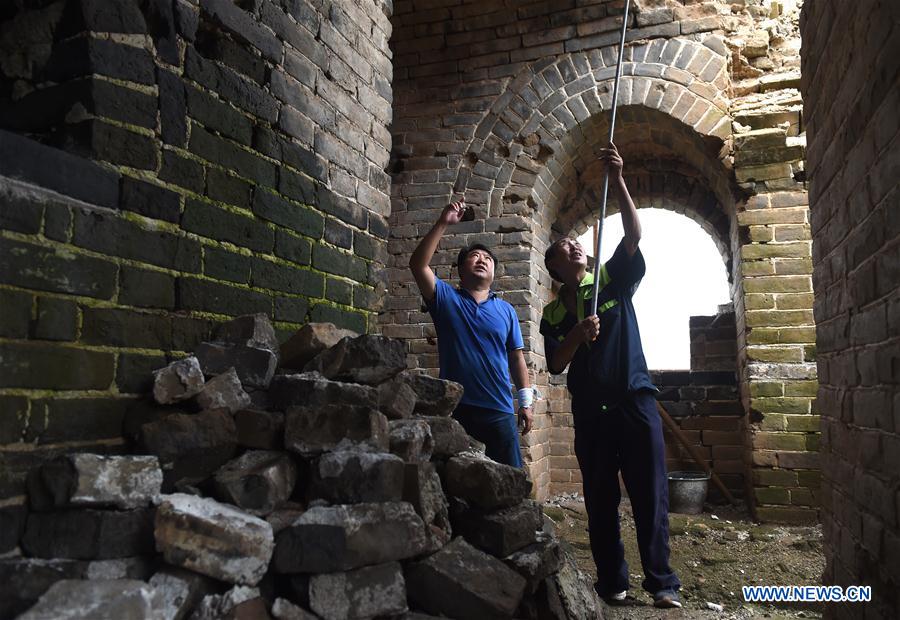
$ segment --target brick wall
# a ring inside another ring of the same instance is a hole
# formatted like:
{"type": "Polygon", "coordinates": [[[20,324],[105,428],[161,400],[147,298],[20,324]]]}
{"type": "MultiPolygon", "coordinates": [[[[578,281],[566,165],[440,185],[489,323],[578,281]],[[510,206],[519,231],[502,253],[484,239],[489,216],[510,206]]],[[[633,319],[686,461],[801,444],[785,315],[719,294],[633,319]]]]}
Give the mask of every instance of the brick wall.
{"type": "MultiPolygon", "coordinates": [[[[393,48],[395,55],[395,118],[393,126],[390,296],[381,319],[385,333],[409,339],[409,364],[432,370],[437,364],[428,317],[420,312],[417,292],[406,267],[409,254],[451,197],[462,195],[475,209],[477,218],[454,229],[434,261],[439,276],[448,278],[454,249],[477,240],[495,245],[501,263],[496,286],[519,311],[535,383],[555,395],[562,387],[548,376],[538,329],[540,309],[551,297],[551,282],[541,263],[545,247],[559,235],[584,232],[596,216],[601,182],[595,151],[606,143],[622,1],[597,0],[508,3],[491,0],[404,0],[395,2],[393,48]]],[[[790,469],[807,482],[814,472],[818,422],[811,392],[797,392],[795,383],[815,384],[815,358],[809,229],[804,171],[805,143],[799,85],[797,11],[794,3],[659,0],[631,5],[615,139],[626,162],[626,179],[639,207],[669,208],[699,221],[718,245],[730,275],[735,316],[738,386],[745,415],[742,419],[747,465],[755,469],[790,469]],[[785,414],[808,417],[803,431],[785,427],[785,414]]],[[[569,482],[569,473],[553,472],[572,463],[563,445],[570,440],[571,420],[563,401],[553,398],[542,404],[527,449],[539,496],[569,482]]],[[[815,520],[816,514],[805,497],[796,507],[767,502],[769,485],[752,482],[764,491],[753,501],[766,519],[815,520]]]]}
{"type": "Polygon", "coordinates": [[[146,390],[150,371],[193,349],[224,318],[254,311],[268,314],[283,334],[308,321],[332,321],[360,331],[372,329],[384,287],[382,269],[386,261],[391,104],[390,4],[378,0],[323,2],[316,0],[71,1],[67,2],[14,2],[0,8],[0,358],[0,441],[2,498],[16,495],[17,473],[33,458],[75,446],[120,450],[123,416],[147,406],[137,397],[146,390]]]}
{"type": "Polygon", "coordinates": [[[803,17],[803,89],[809,140],[808,171],[810,186],[819,379],[818,403],[822,413],[823,517],[826,559],[825,584],[871,584],[873,601],[865,605],[827,605],[826,618],[895,618],[900,616],[900,359],[900,235],[900,184],[900,6],[893,2],[806,2],[803,17]]]}
{"type": "Polygon", "coordinates": [[[690,368],[694,370],[736,370],[736,356],[737,350],[735,316],[730,304],[721,307],[716,315],[708,316],[695,316],[690,318],[689,327],[690,351],[690,368]]]}

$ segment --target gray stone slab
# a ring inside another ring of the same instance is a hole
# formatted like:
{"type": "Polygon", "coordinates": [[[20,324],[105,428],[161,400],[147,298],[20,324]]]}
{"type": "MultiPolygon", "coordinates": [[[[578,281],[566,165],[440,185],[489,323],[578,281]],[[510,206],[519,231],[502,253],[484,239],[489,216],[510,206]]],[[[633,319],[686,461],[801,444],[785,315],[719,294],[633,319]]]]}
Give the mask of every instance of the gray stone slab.
{"type": "Polygon", "coordinates": [[[163,495],[156,514],[155,527],[156,548],[168,563],[186,568],[228,583],[252,586],[257,584],[265,574],[272,555],[274,543],[271,525],[262,520],[211,499],[182,494],[163,495]]]}

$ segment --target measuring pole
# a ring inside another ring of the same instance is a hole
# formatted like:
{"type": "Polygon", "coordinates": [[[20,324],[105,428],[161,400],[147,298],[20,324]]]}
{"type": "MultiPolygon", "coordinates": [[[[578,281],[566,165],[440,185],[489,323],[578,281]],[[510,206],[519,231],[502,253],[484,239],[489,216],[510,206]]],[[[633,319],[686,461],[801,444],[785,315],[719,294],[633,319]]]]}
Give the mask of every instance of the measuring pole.
{"type": "MultiPolygon", "coordinates": [[[[606,215],[609,178],[609,170],[607,165],[605,172],[603,184],[601,212],[596,226],[598,231],[594,255],[595,261],[593,272],[594,279],[592,296],[591,315],[597,315],[599,287],[600,257],[603,228],[603,223],[606,215]]],[[[621,29],[620,41],[612,102],[611,114],[608,143],[613,141],[616,116],[619,85],[621,76],[625,37],[629,12],[630,0],[626,0],[621,29]]]]}

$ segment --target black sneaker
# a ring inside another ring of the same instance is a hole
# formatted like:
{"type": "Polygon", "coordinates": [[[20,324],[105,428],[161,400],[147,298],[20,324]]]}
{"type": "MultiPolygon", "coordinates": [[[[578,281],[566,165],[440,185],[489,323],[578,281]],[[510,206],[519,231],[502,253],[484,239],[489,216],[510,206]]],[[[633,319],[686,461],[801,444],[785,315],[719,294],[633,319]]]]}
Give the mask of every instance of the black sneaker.
{"type": "Polygon", "coordinates": [[[622,591],[609,594],[603,598],[606,603],[610,605],[619,605],[623,604],[626,600],[627,596],[627,589],[622,591]]]}
{"type": "Polygon", "coordinates": [[[671,589],[664,589],[654,594],[654,607],[663,609],[680,608],[682,607],[679,597],[676,591],[671,589]]]}

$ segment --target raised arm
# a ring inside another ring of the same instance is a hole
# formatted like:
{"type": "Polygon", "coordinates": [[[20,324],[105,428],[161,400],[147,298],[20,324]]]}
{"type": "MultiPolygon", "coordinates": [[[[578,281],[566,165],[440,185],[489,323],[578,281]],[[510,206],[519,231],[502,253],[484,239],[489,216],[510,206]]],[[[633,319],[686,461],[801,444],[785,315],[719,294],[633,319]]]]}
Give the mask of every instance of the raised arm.
{"type": "Polygon", "coordinates": [[[460,221],[462,216],[466,209],[464,201],[458,201],[451,204],[444,208],[436,222],[417,247],[410,258],[409,265],[419,289],[426,302],[433,301],[435,294],[435,276],[429,264],[447,227],[460,221]]]}
{"type": "Polygon", "coordinates": [[[641,236],[641,227],[635,206],[628,190],[622,174],[623,168],[623,161],[614,144],[610,143],[609,148],[602,150],[601,158],[605,161],[609,171],[609,177],[610,187],[615,194],[618,201],[622,218],[626,251],[630,257],[636,253],[641,236]]]}

